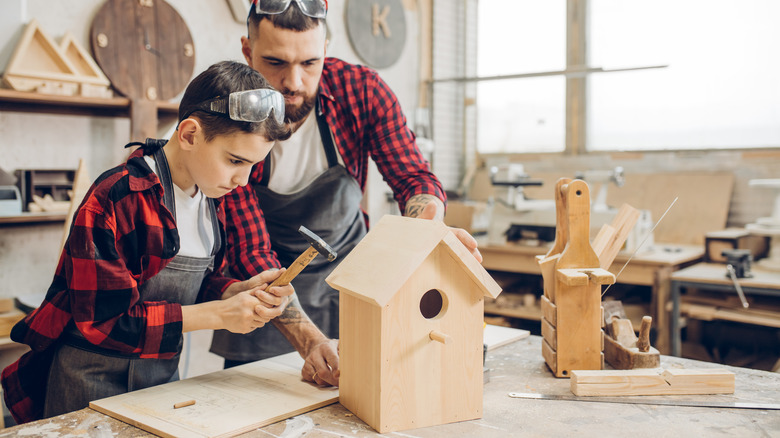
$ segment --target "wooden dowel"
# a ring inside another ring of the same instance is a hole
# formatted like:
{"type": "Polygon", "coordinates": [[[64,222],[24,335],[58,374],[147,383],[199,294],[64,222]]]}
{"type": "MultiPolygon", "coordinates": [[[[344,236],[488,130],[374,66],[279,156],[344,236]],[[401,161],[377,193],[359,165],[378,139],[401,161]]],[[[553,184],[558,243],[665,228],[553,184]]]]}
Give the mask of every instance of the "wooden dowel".
{"type": "Polygon", "coordinates": [[[174,404],[174,409],[178,409],[184,407],[190,406],[195,404],[197,402],[194,400],[187,400],[189,401],[179,402],[174,404]]]}
{"type": "Polygon", "coordinates": [[[648,352],[650,347],[649,337],[652,320],[652,316],[643,316],[641,323],[637,343],[637,347],[640,352],[648,352]]]}
{"type": "Polygon", "coordinates": [[[451,341],[451,337],[445,334],[435,330],[429,333],[429,338],[434,341],[441,342],[439,343],[445,344],[449,343],[451,341]]]}

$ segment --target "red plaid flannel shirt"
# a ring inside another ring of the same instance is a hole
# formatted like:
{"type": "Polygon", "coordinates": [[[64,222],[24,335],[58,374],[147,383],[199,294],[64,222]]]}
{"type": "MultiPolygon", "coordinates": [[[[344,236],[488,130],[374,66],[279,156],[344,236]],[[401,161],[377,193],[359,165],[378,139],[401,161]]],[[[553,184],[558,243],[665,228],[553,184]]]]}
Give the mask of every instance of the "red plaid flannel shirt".
{"type": "MultiPolygon", "coordinates": [[[[13,340],[30,346],[32,350],[1,372],[6,404],[18,423],[41,419],[48,375],[56,343],[71,320],[88,341],[99,347],[133,357],[168,359],[176,355],[182,332],[182,309],[178,303],[139,301],[139,286],[162,270],[179,250],[179,237],[174,218],[162,202],[163,188],[158,178],[142,158],[143,148],[138,148],[125,163],[104,173],[91,187],[75,216],[69,236],[61,255],[53,281],[42,304],[14,327],[11,334],[13,340]]],[[[222,276],[217,269],[203,280],[198,302],[220,299],[223,291],[233,280],[222,276]]],[[[215,259],[215,267],[223,264],[224,250],[215,259]]],[[[219,207],[218,218],[224,231],[224,211],[219,207]]]]}
{"type": "MultiPolygon", "coordinates": [[[[343,158],[347,170],[365,191],[369,157],[373,159],[384,179],[390,186],[402,212],[407,200],[418,194],[431,194],[446,202],[444,190],[417,147],[414,134],[407,126],[405,117],[395,95],[374,70],[332,58],[325,58],[318,98],[339,152],[343,158]]],[[[223,198],[227,219],[228,252],[227,257],[232,274],[239,278],[249,278],[267,269],[281,266],[271,245],[263,214],[253,187],[262,180],[263,166],[263,161],[254,167],[247,186],[238,188],[223,198]]]]}

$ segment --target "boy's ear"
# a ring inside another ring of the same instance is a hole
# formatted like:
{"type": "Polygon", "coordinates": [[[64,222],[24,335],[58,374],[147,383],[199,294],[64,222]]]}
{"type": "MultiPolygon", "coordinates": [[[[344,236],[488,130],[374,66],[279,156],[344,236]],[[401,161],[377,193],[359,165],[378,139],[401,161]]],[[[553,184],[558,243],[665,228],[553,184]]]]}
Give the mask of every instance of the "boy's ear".
{"type": "Polygon", "coordinates": [[[194,145],[197,134],[202,129],[199,122],[195,119],[191,118],[186,118],[179,125],[177,132],[179,143],[182,149],[187,150],[193,150],[194,145]]]}

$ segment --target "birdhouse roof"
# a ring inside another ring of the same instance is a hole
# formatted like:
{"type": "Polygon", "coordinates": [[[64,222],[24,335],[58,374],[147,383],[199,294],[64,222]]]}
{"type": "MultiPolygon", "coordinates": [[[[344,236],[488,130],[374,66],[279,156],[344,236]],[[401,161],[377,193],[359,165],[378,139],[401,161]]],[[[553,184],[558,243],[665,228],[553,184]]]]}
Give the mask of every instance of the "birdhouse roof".
{"type": "Polygon", "coordinates": [[[386,215],[377,222],[361,241],[340,263],[326,279],[327,283],[334,288],[383,307],[395,294],[433,251],[438,250],[447,251],[455,262],[460,265],[472,280],[482,295],[495,298],[502,290],[499,286],[449,228],[440,221],[408,218],[400,216],[386,215]]]}

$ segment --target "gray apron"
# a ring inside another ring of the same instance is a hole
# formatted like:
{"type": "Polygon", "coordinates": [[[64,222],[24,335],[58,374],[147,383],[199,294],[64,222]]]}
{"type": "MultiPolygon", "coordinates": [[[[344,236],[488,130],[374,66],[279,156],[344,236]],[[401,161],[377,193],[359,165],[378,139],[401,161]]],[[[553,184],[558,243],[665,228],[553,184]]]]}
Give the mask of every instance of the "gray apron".
{"type": "MultiPolygon", "coordinates": [[[[87,407],[90,401],[149,387],[178,379],[178,365],[184,339],[179,340],[178,353],[172,359],[143,359],[98,347],[86,340],[71,321],[55,354],[48,379],[44,413],[44,418],[62,414],[87,407]]],[[[139,286],[140,301],[164,301],[186,305],[195,303],[205,276],[213,269],[214,257],[220,246],[221,242],[214,202],[209,198],[209,206],[213,227],[215,244],[210,257],[192,257],[177,255],[156,275],[139,286]]],[[[175,219],[175,206],[172,183],[166,158],[160,147],[154,154],[160,179],[164,188],[163,203],[172,213],[175,219]]]]}
{"type": "MultiPolygon", "coordinates": [[[[329,168],[304,189],[292,194],[278,194],[267,187],[270,174],[270,159],[265,163],[262,181],[254,186],[262,208],[272,245],[282,266],[288,267],[309,245],[297,230],[301,224],[319,236],[338,253],[337,261],[329,262],[324,257],[318,254],[292,282],[303,309],[315,324],[330,338],[338,338],[339,323],[338,318],[339,295],[336,290],[327,285],[325,279],[337,265],[357,244],[366,235],[366,225],[360,206],[363,194],[359,184],[338,162],[336,147],[319,105],[316,112],[319,130],[328,161],[329,168]]],[[[255,361],[294,351],[290,343],[272,323],[247,334],[234,334],[224,330],[215,331],[211,351],[232,361],[255,361]]]]}

